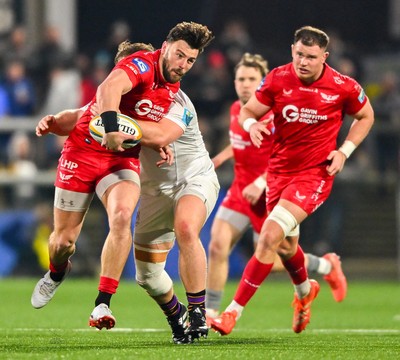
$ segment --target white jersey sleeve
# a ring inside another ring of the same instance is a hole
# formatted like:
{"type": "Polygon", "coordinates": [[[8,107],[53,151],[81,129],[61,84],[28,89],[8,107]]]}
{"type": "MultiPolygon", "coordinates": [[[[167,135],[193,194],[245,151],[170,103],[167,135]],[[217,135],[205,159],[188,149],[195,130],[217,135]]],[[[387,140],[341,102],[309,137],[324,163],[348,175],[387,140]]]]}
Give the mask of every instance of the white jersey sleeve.
{"type": "Polygon", "coordinates": [[[186,94],[180,89],[175,96],[175,99],[170,108],[166,116],[165,117],[172,121],[182,128],[184,132],[188,126],[195,115],[195,109],[193,104],[186,94]]]}

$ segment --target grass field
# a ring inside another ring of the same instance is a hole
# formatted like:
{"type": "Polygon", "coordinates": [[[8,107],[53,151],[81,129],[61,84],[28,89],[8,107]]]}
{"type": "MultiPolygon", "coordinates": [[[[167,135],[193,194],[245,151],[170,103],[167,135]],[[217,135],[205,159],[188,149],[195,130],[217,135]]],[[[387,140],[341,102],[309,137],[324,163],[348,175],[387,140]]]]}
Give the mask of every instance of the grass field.
{"type": "MultiPolygon", "coordinates": [[[[0,310],[0,359],[145,359],[205,359],[209,360],[220,359],[308,359],[400,359],[400,287],[398,282],[350,282],[348,297],[343,303],[335,303],[326,284],[321,280],[321,292],[313,307],[313,316],[307,330],[300,334],[293,333],[291,327],[293,291],[288,279],[271,277],[259,290],[246,309],[232,334],[222,337],[211,331],[208,338],[191,345],[179,346],[172,344],[170,332],[166,320],[156,305],[134,282],[122,281],[117,295],[113,298],[111,307],[117,320],[116,329],[97,331],[86,326],[97,292],[97,280],[81,280],[70,278],[61,286],[52,302],[41,310],[33,309],[30,304],[30,296],[37,279],[25,279],[13,278],[0,280],[0,292],[2,300],[0,310]]],[[[228,303],[236,287],[236,283],[232,282],[227,286],[224,306],[228,303]]],[[[176,289],[180,298],[184,299],[183,290],[179,285],[176,289]]]]}

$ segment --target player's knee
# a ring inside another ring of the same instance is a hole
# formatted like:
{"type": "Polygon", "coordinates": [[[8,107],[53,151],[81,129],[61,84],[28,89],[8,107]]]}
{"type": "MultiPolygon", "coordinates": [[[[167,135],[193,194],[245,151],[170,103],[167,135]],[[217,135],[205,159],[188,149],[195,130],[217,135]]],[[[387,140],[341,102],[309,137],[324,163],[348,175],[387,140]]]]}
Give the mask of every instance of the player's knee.
{"type": "Polygon", "coordinates": [[[275,221],[281,228],[284,234],[284,238],[285,237],[292,233],[290,232],[295,232],[299,230],[295,228],[299,225],[298,224],[296,218],[287,210],[283,207],[277,204],[269,215],[267,219],[275,221]]]}
{"type": "Polygon", "coordinates": [[[229,248],[230,248],[229,244],[223,241],[220,241],[223,239],[218,239],[214,238],[209,242],[208,252],[210,259],[217,260],[223,260],[229,256],[229,248]]]}
{"type": "Polygon", "coordinates": [[[136,259],[136,280],[139,285],[147,291],[149,295],[153,297],[162,295],[167,293],[172,287],[173,283],[171,279],[164,269],[165,265],[165,262],[161,263],[147,263],[136,259]]]}
{"type": "Polygon", "coordinates": [[[109,214],[109,220],[110,228],[118,229],[121,228],[125,228],[131,224],[132,218],[132,210],[130,206],[119,206],[116,210],[110,213],[109,214]]]}

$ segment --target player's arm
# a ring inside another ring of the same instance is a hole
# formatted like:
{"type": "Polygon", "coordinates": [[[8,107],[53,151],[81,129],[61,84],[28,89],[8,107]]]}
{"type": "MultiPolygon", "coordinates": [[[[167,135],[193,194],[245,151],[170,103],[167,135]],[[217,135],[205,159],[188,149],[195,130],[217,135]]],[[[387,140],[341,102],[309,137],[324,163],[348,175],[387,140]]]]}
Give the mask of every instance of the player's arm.
{"type": "Polygon", "coordinates": [[[80,116],[83,114],[83,109],[74,109],[64,110],[60,112],[55,115],[47,115],[42,118],[38,123],[36,127],[36,135],[40,137],[49,133],[52,133],[59,136],[67,136],[72,130],[80,116]]]}
{"type": "Polygon", "coordinates": [[[266,179],[267,177],[267,173],[265,172],[258,177],[252,182],[245,187],[242,192],[242,196],[249,202],[253,205],[257,202],[262,194],[268,190],[266,179]]]}
{"type": "Polygon", "coordinates": [[[270,135],[270,132],[267,127],[269,120],[257,121],[270,110],[270,107],[265,105],[260,102],[254,94],[253,94],[247,103],[241,108],[239,117],[238,121],[245,131],[249,132],[251,140],[258,149],[261,145],[263,138],[263,134],[270,135]]]}
{"type": "Polygon", "coordinates": [[[369,100],[369,98],[361,110],[354,115],[353,114],[354,119],[344,143],[340,146],[338,150],[335,150],[330,153],[327,159],[331,161],[331,162],[327,169],[329,175],[334,175],[342,171],[345,161],[349,158],[352,153],[362,142],[365,139],[373,125],[374,121],[374,112],[369,100]]]}
{"type": "Polygon", "coordinates": [[[182,135],[184,131],[181,126],[177,125],[174,121],[168,120],[170,119],[164,117],[158,122],[145,121],[137,120],[142,130],[142,134],[141,145],[149,147],[159,150],[158,149],[166,146],[178,139],[182,135]]]}
{"type": "Polygon", "coordinates": [[[221,166],[224,162],[232,158],[233,158],[233,149],[231,144],[230,144],[227,146],[222,150],[215,156],[212,159],[215,169],[216,169],[221,166]]]}
{"type": "Polygon", "coordinates": [[[123,141],[130,137],[118,131],[117,115],[122,95],[126,94],[131,90],[133,85],[129,77],[126,72],[120,69],[114,69],[108,76],[98,87],[96,94],[96,100],[103,123],[105,131],[105,136],[104,134],[102,145],[108,149],[116,151],[124,151],[121,145],[123,141]]]}

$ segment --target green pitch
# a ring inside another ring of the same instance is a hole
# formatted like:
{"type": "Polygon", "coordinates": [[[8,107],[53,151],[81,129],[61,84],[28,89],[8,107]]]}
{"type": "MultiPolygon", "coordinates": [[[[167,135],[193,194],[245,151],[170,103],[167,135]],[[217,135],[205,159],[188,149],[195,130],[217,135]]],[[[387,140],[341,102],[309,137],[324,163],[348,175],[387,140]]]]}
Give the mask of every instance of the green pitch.
{"type": "MultiPolygon", "coordinates": [[[[0,309],[0,359],[107,359],[183,359],[187,360],[242,359],[246,360],[257,359],[359,359],[400,359],[400,286],[398,282],[349,282],[348,298],[342,303],[335,303],[326,284],[321,280],[321,291],[313,307],[311,322],[306,331],[300,334],[293,333],[291,329],[293,289],[286,277],[272,277],[261,287],[244,312],[232,334],[222,337],[210,331],[209,337],[191,345],[178,346],[171,343],[171,336],[166,320],[157,306],[133,281],[123,281],[116,296],[112,299],[111,308],[117,320],[116,329],[99,331],[88,327],[87,322],[97,294],[97,280],[81,280],[69,278],[62,284],[54,298],[44,309],[36,310],[30,306],[30,296],[37,279],[0,279],[1,304],[0,309]]],[[[236,287],[236,283],[230,283],[226,290],[224,306],[229,302],[236,287]]],[[[178,285],[176,289],[180,299],[185,300],[182,288],[178,285]]]]}

